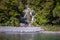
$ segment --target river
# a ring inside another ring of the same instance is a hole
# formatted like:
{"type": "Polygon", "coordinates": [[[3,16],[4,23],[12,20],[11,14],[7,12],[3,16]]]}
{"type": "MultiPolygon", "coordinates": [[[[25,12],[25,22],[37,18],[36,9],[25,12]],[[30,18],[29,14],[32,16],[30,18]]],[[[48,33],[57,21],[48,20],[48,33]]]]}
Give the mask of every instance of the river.
{"type": "Polygon", "coordinates": [[[49,34],[48,32],[48,34],[36,32],[32,32],[30,33],[26,33],[16,34],[12,34],[0,33],[0,40],[60,40],[60,34],[49,34]]]}
{"type": "Polygon", "coordinates": [[[53,31],[44,31],[44,30],[39,30],[40,28],[39,27],[38,28],[37,27],[0,27],[0,40],[60,40],[60,32],[53,32],[53,31]],[[28,30],[27,32],[26,30],[28,30]],[[32,29],[33,31],[31,31],[32,29]],[[21,30],[22,30],[22,33],[21,30]],[[35,29],[36,29],[36,30],[35,29]],[[30,30],[30,31],[29,30],[30,30]],[[35,30],[35,31],[34,31],[35,30]]]}

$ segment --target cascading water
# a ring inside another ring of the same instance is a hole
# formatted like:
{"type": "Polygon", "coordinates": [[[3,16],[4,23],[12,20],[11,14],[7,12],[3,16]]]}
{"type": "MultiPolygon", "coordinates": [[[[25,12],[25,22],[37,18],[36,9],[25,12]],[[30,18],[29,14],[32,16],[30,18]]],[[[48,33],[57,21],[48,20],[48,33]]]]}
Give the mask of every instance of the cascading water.
{"type": "Polygon", "coordinates": [[[25,20],[28,24],[28,26],[31,26],[31,24],[34,20],[34,10],[31,10],[31,9],[27,7],[27,8],[22,11],[25,13],[24,18],[26,18],[26,20],[25,20]]]}

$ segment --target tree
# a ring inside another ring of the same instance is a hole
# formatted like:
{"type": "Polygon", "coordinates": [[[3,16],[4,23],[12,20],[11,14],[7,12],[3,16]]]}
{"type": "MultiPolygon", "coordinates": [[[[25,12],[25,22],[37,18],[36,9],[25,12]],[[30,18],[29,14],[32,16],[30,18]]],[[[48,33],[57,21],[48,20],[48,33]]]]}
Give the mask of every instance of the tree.
{"type": "Polygon", "coordinates": [[[19,3],[19,0],[1,0],[0,3],[0,25],[5,26],[9,26],[7,25],[13,26],[17,26],[19,23],[19,18],[18,20],[17,16],[20,16],[20,12],[22,11],[24,7],[22,2],[20,1],[19,3]],[[19,9],[19,7],[20,7],[20,8],[19,9]],[[15,22],[15,20],[16,20],[16,21],[15,22]]]}

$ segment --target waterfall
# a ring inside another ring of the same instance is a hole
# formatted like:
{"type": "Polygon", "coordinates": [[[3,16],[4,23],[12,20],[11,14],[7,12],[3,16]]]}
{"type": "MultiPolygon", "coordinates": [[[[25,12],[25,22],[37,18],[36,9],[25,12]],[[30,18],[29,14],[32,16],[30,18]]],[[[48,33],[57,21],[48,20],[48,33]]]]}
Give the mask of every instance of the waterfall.
{"type": "Polygon", "coordinates": [[[34,20],[34,10],[32,10],[28,7],[22,11],[25,13],[24,18],[26,18],[26,20],[25,20],[28,24],[28,26],[31,26],[31,24],[34,20]]]}

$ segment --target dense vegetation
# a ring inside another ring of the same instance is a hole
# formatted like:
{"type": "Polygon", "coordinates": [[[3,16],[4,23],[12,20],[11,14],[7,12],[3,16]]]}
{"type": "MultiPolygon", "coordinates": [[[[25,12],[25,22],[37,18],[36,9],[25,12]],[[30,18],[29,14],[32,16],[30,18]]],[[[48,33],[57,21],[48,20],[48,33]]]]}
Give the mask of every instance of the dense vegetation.
{"type": "Polygon", "coordinates": [[[60,0],[0,0],[0,25],[5,26],[3,25],[8,26],[18,26],[20,22],[19,16],[20,17],[22,15],[22,11],[23,11],[26,5],[27,5],[32,9],[35,11],[35,19],[34,24],[45,25],[49,24],[52,25],[60,25],[60,0]]]}

